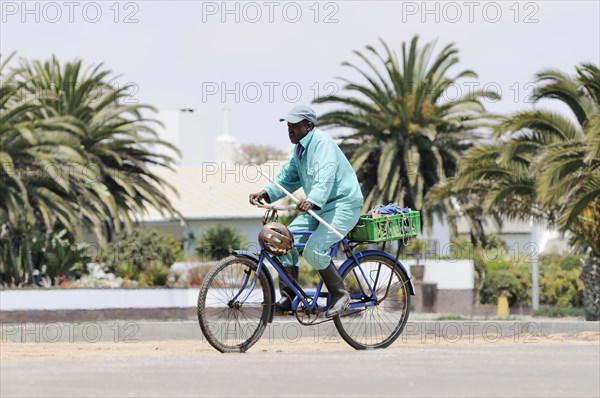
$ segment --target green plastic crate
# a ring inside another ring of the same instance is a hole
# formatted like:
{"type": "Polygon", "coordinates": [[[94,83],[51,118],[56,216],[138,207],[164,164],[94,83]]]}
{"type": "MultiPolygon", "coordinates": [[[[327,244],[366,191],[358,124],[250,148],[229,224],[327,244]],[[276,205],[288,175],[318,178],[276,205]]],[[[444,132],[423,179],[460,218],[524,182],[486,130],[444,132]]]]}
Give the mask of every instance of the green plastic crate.
{"type": "Polygon", "coordinates": [[[401,239],[418,235],[421,231],[420,211],[410,211],[412,212],[373,218],[365,215],[361,216],[356,226],[348,233],[348,240],[359,242],[381,242],[401,239]]]}

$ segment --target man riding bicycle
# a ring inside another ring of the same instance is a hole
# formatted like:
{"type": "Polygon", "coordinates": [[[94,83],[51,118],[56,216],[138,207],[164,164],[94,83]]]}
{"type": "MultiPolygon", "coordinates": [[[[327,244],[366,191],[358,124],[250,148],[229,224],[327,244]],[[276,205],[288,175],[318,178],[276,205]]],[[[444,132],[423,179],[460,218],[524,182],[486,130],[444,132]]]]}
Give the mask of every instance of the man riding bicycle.
{"type": "MultiPolygon", "coordinates": [[[[316,128],[317,118],[315,113],[309,106],[296,106],[279,121],[287,121],[289,139],[295,146],[293,155],[274,180],[291,193],[302,187],[307,197],[297,203],[297,207],[301,212],[288,227],[290,231],[314,231],[310,237],[303,236],[299,239],[301,243],[306,243],[302,254],[307,262],[319,272],[331,296],[331,305],[325,316],[332,317],[344,311],[348,304],[350,297],[344,288],[343,282],[329,255],[330,246],[341,239],[306,212],[312,210],[344,236],[357,224],[363,202],[363,198],[358,180],[354,171],[348,160],[335,142],[330,136],[316,128]]],[[[272,204],[286,195],[271,182],[262,191],[248,195],[251,203],[264,200],[272,204]]],[[[295,247],[292,251],[278,258],[290,276],[297,280],[300,271],[297,265],[299,254],[295,247]]],[[[276,304],[276,310],[280,312],[291,311],[294,292],[280,279],[281,298],[276,304]]]]}

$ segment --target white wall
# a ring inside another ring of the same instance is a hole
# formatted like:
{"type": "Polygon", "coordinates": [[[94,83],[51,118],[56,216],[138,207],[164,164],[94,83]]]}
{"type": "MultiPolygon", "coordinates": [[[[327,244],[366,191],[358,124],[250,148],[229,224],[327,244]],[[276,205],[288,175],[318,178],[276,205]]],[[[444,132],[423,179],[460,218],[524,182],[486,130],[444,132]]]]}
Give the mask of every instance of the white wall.
{"type": "Polygon", "coordinates": [[[0,290],[0,311],[31,310],[59,310],[125,308],[186,308],[195,306],[198,295],[198,288],[188,289],[70,289],[0,290]]]}
{"type": "MultiPolygon", "coordinates": [[[[453,260],[447,260],[427,259],[425,262],[425,270],[423,280],[424,283],[437,283],[437,288],[441,290],[469,290],[474,288],[474,265],[472,261],[467,259],[453,260]]],[[[417,263],[413,260],[409,260],[402,262],[410,273],[410,265],[417,263]]]]}

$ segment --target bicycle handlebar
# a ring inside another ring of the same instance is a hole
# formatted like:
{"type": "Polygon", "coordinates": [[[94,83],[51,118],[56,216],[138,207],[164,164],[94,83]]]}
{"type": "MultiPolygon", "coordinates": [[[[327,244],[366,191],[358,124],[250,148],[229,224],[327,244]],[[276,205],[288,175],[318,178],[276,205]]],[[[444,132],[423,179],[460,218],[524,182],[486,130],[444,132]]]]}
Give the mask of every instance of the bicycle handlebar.
{"type": "Polygon", "coordinates": [[[272,210],[283,211],[287,211],[292,210],[297,208],[297,204],[293,204],[286,206],[281,206],[269,204],[263,204],[255,200],[254,199],[252,204],[257,207],[272,210]]]}

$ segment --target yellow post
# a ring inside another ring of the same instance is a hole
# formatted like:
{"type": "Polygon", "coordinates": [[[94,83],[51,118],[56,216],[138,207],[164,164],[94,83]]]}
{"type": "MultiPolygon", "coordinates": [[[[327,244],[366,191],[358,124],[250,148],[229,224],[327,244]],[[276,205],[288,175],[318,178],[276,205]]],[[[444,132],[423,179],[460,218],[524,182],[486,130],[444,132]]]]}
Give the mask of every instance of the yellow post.
{"type": "Polygon", "coordinates": [[[509,308],[507,295],[505,290],[501,290],[499,294],[497,306],[497,316],[503,318],[507,318],[509,315],[509,308]]]}

